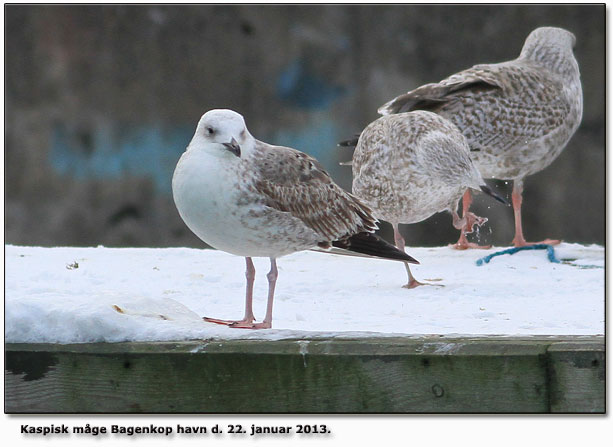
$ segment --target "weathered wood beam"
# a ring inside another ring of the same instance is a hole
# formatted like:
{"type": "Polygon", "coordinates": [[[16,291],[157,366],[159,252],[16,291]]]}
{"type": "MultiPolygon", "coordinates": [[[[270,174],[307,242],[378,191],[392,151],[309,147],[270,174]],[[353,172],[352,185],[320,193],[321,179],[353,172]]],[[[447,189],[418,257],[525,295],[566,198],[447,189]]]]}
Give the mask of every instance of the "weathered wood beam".
{"type": "Polygon", "coordinates": [[[218,340],[152,343],[105,343],[68,345],[48,344],[5,344],[5,411],[12,413],[82,412],[209,413],[427,413],[466,412],[489,413],[604,412],[604,337],[494,337],[452,338],[432,337],[381,337],[348,339],[238,340],[218,340]]]}

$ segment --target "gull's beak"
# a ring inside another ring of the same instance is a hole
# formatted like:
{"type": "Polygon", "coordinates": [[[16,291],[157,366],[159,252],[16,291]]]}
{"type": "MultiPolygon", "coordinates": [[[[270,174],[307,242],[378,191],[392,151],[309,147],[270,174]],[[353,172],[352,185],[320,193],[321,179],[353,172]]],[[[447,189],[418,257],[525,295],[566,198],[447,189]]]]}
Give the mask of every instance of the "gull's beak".
{"type": "Polygon", "coordinates": [[[233,137],[229,143],[222,143],[228,150],[238,157],[240,157],[241,153],[241,149],[240,146],[237,141],[236,141],[233,137]]]}

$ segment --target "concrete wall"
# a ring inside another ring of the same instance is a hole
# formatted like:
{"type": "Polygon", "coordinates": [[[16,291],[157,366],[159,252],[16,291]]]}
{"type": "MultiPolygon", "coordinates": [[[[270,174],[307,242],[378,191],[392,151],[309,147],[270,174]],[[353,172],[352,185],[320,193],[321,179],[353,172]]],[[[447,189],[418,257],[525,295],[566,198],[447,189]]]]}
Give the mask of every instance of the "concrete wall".
{"type": "MultiPolygon", "coordinates": [[[[395,95],[478,63],[495,62],[516,58],[527,34],[540,25],[564,26],[577,36],[576,54],[582,72],[585,106],[582,125],[560,157],[549,168],[527,179],[525,186],[524,215],[526,237],[533,240],[552,237],[574,242],[604,243],[604,47],[604,6],[209,6],[10,6],[5,7],[6,146],[6,239],[8,243],[46,245],[204,246],[182,223],[171,200],[170,181],[175,164],[190,139],[200,115],[210,108],[232,108],[243,114],[252,134],[265,141],[296,147],[317,157],[343,187],[350,188],[351,169],[337,164],[352,157],[350,152],[335,145],[377,117],[376,108],[395,95]]],[[[512,210],[479,196],[474,209],[491,220],[481,231],[481,241],[507,245],[513,237],[512,210]]],[[[440,214],[404,229],[408,245],[440,245],[455,241],[450,215],[440,214]]],[[[510,195],[510,185],[498,182],[499,191],[510,195]]],[[[384,226],[383,235],[389,237],[389,227],[384,226]]]]}

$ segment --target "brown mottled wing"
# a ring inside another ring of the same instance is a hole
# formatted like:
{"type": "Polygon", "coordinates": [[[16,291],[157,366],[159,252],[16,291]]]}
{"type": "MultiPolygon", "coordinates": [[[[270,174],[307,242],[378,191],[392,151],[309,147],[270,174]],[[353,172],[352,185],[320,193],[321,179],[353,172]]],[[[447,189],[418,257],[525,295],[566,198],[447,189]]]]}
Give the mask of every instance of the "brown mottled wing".
{"type": "Polygon", "coordinates": [[[479,65],[451,76],[437,84],[427,84],[390,101],[379,109],[379,113],[388,114],[408,110],[427,110],[437,113],[453,122],[468,139],[471,150],[480,150],[487,147],[495,147],[503,149],[522,145],[525,141],[537,139],[548,134],[563,124],[571,106],[560,93],[564,86],[542,68],[515,60],[501,64],[479,65]]]}
{"type": "Polygon", "coordinates": [[[476,66],[453,75],[437,83],[426,84],[395,98],[382,106],[378,109],[378,113],[382,115],[394,114],[416,110],[427,110],[435,112],[444,104],[454,100],[460,92],[465,92],[469,91],[478,92],[489,91],[503,88],[495,74],[488,70],[488,66],[483,65],[476,66]]]}
{"type": "Polygon", "coordinates": [[[266,197],[266,205],[281,211],[286,212],[299,219],[316,232],[322,236],[322,240],[331,241],[344,238],[360,232],[372,232],[377,228],[375,219],[372,214],[372,210],[334,183],[329,175],[315,159],[299,151],[287,147],[273,146],[258,141],[256,147],[256,169],[258,173],[255,188],[266,197]]]}

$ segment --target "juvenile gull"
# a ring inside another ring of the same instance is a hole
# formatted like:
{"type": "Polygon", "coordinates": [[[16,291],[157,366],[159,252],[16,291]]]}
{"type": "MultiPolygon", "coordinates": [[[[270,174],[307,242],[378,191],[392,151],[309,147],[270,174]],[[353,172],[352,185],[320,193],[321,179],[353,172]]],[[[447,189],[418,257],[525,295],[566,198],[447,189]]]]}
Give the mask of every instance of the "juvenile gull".
{"type": "MultiPolygon", "coordinates": [[[[531,245],[524,239],[521,222],[523,179],[547,167],[562,151],[580,124],[583,105],[579,68],[573,52],[576,39],[572,33],[561,28],[541,27],[529,33],[518,59],[502,63],[478,65],[455,74],[437,83],[427,84],[398,97],[379,108],[379,114],[386,115],[421,109],[433,111],[453,122],[466,137],[471,148],[471,156],[484,178],[513,180],[512,200],[515,214],[515,236],[512,243],[516,246],[531,245]]],[[[464,197],[463,210],[467,212],[472,201],[468,189],[464,197]]],[[[470,247],[462,231],[457,248],[470,247]]],[[[546,239],[545,243],[560,243],[546,239]]]]}
{"type": "MultiPolygon", "coordinates": [[[[467,141],[454,124],[438,115],[425,111],[416,111],[381,117],[367,126],[359,137],[352,161],[353,176],[352,193],[374,209],[375,216],[392,224],[396,246],[403,251],[405,242],[399,231],[398,223],[409,224],[419,222],[440,211],[448,211],[452,214],[454,227],[470,232],[475,224],[481,225],[488,220],[467,212],[461,220],[456,211],[461,194],[468,188],[480,189],[501,202],[507,203],[488,187],[471,160],[467,141]]],[[[421,285],[413,276],[409,267],[405,262],[409,282],[404,287],[411,288],[421,285]]]]}
{"type": "Polygon", "coordinates": [[[373,234],[377,223],[370,208],[335,184],[328,174],[314,158],[294,149],[271,145],[257,140],[248,132],[242,115],[230,110],[211,110],[204,114],[198,124],[193,138],[178,163],[173,176],[172,186],[174,200],[180,215],[188,227],[201,239],[212,247],[246,258],[246,276],[247,280],[245,314],[242,320],[232,321],[205,318],[205,320],[237,327],[258,329],[271,327],[274,292],[277,276],[276,258],[305,249],[342,249],[382,258],[417,263],[412,257],[373,234]],[[269,287],[266,315],[262,323],[254,323],[252,300],[255,271],[251,257],[269,257],[271,262],[271,269],[267,276],[269,287]]]}

